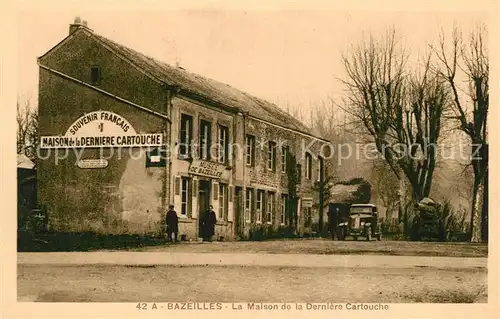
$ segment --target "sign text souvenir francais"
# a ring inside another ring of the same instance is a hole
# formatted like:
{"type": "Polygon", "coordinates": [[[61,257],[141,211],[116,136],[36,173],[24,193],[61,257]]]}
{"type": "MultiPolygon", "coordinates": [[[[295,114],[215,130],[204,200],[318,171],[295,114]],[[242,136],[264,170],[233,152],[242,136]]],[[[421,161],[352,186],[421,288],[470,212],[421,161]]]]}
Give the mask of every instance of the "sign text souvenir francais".
{"type": "Polygon", "coordinates": [[[162,133],[138,134],[129,122],[121,116],[108,111],[95,111],[82,116],[71,125],[63,136],[41,136],[40,145],[41,149],[64,148],[86,148],[109,147],[158,147],[164,144],[162,133]]]}

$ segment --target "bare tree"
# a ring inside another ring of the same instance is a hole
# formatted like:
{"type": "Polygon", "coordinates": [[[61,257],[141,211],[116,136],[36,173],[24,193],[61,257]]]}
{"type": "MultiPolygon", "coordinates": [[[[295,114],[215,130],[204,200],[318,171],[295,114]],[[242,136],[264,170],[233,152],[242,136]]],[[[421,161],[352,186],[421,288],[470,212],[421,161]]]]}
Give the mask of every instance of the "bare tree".
{"type": "Polygon", "coordinates": [[[426,60],[420,73],[408,68],[408,56],[404,48],[399,44],[395,30],[391,28],[381,40],[376,40],[372,35],[365,41],[354,47],[342,56],[342,61],[348,77],[341,82],[345,85],[346,93],[343,108],[372,139],[379,153],[394,173],[398,180],[407,182],[411,188],[413,202],[429,196],[436,162],[436,144],[440,134],[441,124],[450,96],[447,88],[441,79],[430,69],[430,55],[426,60]]]}
{"type": "Polygon", "coordinates": [[[397,179],[392,170],[390,169],[385,161],[379,159],[372,162],[372,174],[373,192],[379,198],[386,209],[386,218],[390,221],[393,215],[393,212],[399,208],[397,206],[399,198],[399,184],[397,179]]]}
{"type": "Polygon", "coordinates": [[[38,115],[37,110],[32,107],[31,102],[29,98],[23,101],[18,98],[17,105],[17,113],[16,117],[17,127],[17,154],[25,154],[32,159],[34,158],[35,151],[38,145],[38,115]]]}
{"type": "Polygon", "coordinates": [[[451,50],[447,51],[446,41],[443,32],[440,38],[439,47],[434,48],[441,67],[437,70],[441,78],[447,82],[453,93],[453,108],[454,114],[453,118],[457,120],[459,129],[469,136],[471,143],[471,163],[474,174],[474,181],[472,199],[472,208],[469,235],[472,242],[487,240],[488,220],[488,211],[487,207],[488,197],[488,152],[487,121],[489,102],[489,61],[487,44],[488,36],[486,28],[483,24],[470,34],[467,44],[463,42],[461,33],[455,28],[452,35],[451,50]],[[465,75],[468,88],[464,95],[459,84],[461,75],[465,75]],[[470,108],[467,102],[472,103],[470,108]]]}

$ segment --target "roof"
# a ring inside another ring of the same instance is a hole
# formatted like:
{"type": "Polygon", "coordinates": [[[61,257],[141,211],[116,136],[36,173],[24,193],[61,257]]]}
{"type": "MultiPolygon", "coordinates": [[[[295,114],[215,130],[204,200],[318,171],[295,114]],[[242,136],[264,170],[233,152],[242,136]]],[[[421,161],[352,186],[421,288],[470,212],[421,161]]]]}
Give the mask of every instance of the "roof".
{"type": "Polygon", "coordinates": [[[26,155],[22,154],[17,154],[17,168],[26,169],[32,169],[36,166],[35,165],[26,155]]]}
{"type": "Polygon", "coordinates": [[[181,89],[181,93],[190,93],[202,98],[222,105],[237,112],[248,113],[249,115],[268,122],[322,139],[317,133],[313,135],[308,127],[298,120],[274,104],[246,93],[227,84],[189,72],[182,68],[172,66],[117,43],[86,28],[81,28],[78,30],[84,30],[102,43],[121,57],[147,73],[171,86],[175,86],[181,89]]]}

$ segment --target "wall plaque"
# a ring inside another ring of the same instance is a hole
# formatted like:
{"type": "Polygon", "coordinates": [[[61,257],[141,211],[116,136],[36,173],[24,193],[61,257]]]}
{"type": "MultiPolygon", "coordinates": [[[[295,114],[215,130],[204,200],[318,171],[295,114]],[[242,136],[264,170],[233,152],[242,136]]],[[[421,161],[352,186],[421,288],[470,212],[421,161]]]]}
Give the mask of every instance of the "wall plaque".
{"type": "Polygon", "coordinates": [[[108,161],[105,159],[83,159],[85,160],[80,160],[77,162],[77,166],[80,168],[85,169],[93,169],[106,168],[108,165],[108,161]]]}

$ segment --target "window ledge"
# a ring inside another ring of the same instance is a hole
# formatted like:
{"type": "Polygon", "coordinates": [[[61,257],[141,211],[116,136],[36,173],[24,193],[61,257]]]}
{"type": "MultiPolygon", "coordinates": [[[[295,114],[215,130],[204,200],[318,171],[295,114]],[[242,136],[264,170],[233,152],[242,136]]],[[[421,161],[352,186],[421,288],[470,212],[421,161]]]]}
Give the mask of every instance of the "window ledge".
{"type": "Polygon", "coordinates": [[[260,221],[256,221],[256,224],[262,224],[262,222],[260,221]]]}
{"type": "Polygon", "coordinates": [[[216,225],[227,226],[230,222],[222,220],[218,220],[216,223],[216,225]]]}
{"type": "Polygon", "coordinates": [[[185,217],[180,217],[179,219],[179,223],[192,223],[196,220],[191,218],[185,217]]]}
{"type": "Polygon", "coordinates": [[[266,224],[271,225],[273,223],[271,222],[266,222],[266,224]]]}

